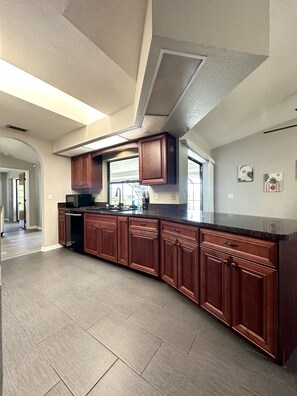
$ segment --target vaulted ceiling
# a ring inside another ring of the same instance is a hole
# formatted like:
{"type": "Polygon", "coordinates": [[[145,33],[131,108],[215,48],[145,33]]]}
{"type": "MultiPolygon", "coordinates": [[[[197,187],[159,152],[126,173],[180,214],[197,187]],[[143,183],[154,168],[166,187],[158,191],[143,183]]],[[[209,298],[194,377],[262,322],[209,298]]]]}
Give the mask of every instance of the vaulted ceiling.
{"type": "MultiPolygon", "coordinates": [[[[53,152],[70,155],[77,154],[83,145],[111,135],[118,135],[129,139],[166,130],[180,137],[189,131],[213,147],[242,136],[237,126],[241,125],[246,134],[251,133],[250,123],[253,115],[255,119],[259,118],[265,109],[265,99],[271,105],[293,93],[297,87],[290,81],[296,61],[296,44],[287,39],[284,43],[278,36],[278,31],[284,41],[287,37],[289,27],[286,21],[293,22],[281,6],[284,1],[252,0],[92,0],[85,2],[78,0],[54,0],[50,1],[24,0],[0,0],[0,58],[106,114],[105,118],[88,125],[2,91],[0,86],[0,128],[10,124],[27,129],[26,134],[53,141],[53,152]],[[286,72],[285,87],[279,88],[286,72]],[[287,51],[295,49],[293,53],[285,59],[287,51]],[[248,115],[249,119],[245,126],[243,120],[248,115]],[[275,81],[271,78],[276,67],[275,81]]],[[[293,13],[293,0],[284,0],[293,13]]]]}

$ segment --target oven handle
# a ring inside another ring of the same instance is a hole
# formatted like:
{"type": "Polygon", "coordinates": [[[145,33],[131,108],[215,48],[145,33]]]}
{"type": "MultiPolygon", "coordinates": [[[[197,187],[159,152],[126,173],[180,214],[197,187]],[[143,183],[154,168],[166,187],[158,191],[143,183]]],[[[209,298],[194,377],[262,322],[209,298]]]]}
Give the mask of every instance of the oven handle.
{"type": "Polygon", "coordinates": [[[66,214],[65,212],[66,216],[70,216],[81,217],[82,215],[83,214],[74,213],[70,213],[66,212],[66,214]]]}

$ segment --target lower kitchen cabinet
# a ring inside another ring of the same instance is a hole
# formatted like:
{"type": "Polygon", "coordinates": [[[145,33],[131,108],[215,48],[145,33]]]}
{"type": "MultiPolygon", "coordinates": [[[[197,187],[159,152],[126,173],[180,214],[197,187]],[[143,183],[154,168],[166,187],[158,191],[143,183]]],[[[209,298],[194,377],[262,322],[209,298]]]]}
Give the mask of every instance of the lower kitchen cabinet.
{"type": "Polygon", "coordinates": [[[197,303],[198,303],[198,228],[194,227],[181,225],[169,222],[161,221],[161,257],[160,274],[162,279],[172,286],[176,288],[182,293],[197,303]]]}
{"type": "Polygon", "coordinates": [[[84,222],[84,252],[112,261],[117,262],[117,216],[86,214],[84,222]]]}
{"type": "Polygon", "coordinates": [[[232,277],[232,309],[231,327],[236,331],[244,336],[272,355],[276,357],[277,333],[277,271],[271,268],[262,266],[243,259],[232,257],[231,265],[232,277]]]}
{"type": "Polygon", "coordinates": [[[61,245],[65,246],[66,242],[66,218],[65,211],[59,210],[58,223],[58,240],[61,245]]]}
{"type": "Polygon", "coordinates": [[[158,220],[145,219],[139,218],[129,218],[129,267],[148,273],[155,276],[159,276],[159,253],[158,220]]]}
{"type": "Polygon", "coordinates": [[[230,257],[228,254],[209,249],[201,248],[200,255],[200,306],[227,324],[230,324],[230,300],[231,302],[230,293],[230,257]]]}
{"type": "Polygon", "coordinates": [[[129,262],[128,261],[129,258],[128,253],[128,218],[125,216],[118,216],[118,263],[124,265],[124,266],[128,266],[129,262]]]}
{"type": "MultiPolygon", "coordinates": [[[[214,231],[201,230],[200,271],[200,303],[203,308],[230,326],[236,331],[274,357],[277,357],[277,335],[278,327],[277,304],[277,271],[273,266],[275,262],[272,255],[268,265],[262,265],[263,261],[267,256],[265,248],[257,263],[257,256],[253,255],[254,262],[241,257],[240,244],[244,237],[233,236],[233,241],[229,242],[233,235],[214,231]],[[212,238],[214,248],[210,248],[212,238]],[[234,249],[229,249],[231,244],[234,249]]],[[[258,246],[264,241],[248,238],[247,244],[258,246]]],[[[243,250],[242,255],[248,254],[243,250]]],[[[268,249],[273,248],[267,244],[268,249]]]]}

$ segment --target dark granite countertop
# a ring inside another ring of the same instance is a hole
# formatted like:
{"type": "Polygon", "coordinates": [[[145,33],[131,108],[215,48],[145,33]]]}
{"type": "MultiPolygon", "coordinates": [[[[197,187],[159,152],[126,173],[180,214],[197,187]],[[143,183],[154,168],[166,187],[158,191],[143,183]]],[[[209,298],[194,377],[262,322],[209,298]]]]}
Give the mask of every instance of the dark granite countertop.
{"type": "MultiPolygon", "coordinates": [[[[243,215],[220,213],[196,211],[184,209],[171,208],[165,205],[162,209],[158,207],[147,210],[108,211],[104,208],[96,207],[86,207],[74,209],[72,207],[71,211],[109,215],[136,217],[154,218],[162,220],[174,221],[182,224],[195,225],[201,227],[239,234],[274,240],[280,240],[297,239],[297,220],[243,215]]],[[[62,203],[57,205],[59,209],[69,209],[62,203]]]]}

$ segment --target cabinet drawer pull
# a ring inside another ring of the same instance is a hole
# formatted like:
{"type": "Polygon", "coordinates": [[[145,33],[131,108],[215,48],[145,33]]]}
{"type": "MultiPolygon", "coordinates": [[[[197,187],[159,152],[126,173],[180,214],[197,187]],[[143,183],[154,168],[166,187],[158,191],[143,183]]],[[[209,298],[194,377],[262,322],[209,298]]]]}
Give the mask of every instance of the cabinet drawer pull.
{"type": "Polygon", "coordinates": [[[180,233],[183,232],[179,229],[176,228],[174,230],[176,233],[180,233]]]}
{"type": "Polygon", "coordinates": [[[225,244],[229,246],[230,247],[235,248],[239,247],[239,245],[229,242],[225,241],[225,244]]]}

